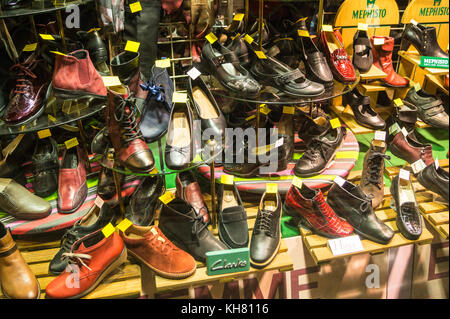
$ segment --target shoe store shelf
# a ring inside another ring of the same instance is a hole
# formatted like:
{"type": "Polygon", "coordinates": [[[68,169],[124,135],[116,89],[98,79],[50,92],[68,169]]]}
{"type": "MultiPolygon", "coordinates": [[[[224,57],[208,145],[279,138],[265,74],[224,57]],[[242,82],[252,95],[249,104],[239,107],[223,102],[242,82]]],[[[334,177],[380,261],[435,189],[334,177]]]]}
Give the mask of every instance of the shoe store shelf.
{"type": "Polygon", "coordinates": [[[427,74],[440,75],[445,75],[449,73],[449,69],[435,68],[424,68],[420,67],[421,57],[417,52],[411,51],[406,52],[404,51],[399,51],[398,53],[400,57],[409,62],[415,66],[419,67],[424,70],[427,74]]]}
{"type": "Polygon", "coordinates": [[[433,93],[431,94],[436,94],[438,90],[448,96],[449,94],[449,90],[444,85],[443,77],[430,74],[425,75],[425,80],[422,86],[428,92],[433,93]]]}
{"type": "MultiPolygon", "coordinates": [[[[441,235],[443,239],[449,240],[449,210],[448,206],[440,203],[441,199],[438,195],[424,188],[416,179],[413,174],[410,174],[414,189],[415,189],[418,202],[420,211],[425,220],[441,235]],[[426,198],[426,200],[419,201],[419,197],[421,199],[426,198]]],[[[386,170],[390,179],[391,179],[399,173],[400,167],[388,167],[386,170]]],[[[439,165],[446,170],[449,170],[449,159],[444,159],[439,161],[439,165]]],[[[408,169],[412,172],[409,166],[408,169]]]]}
{"type": "MultiPolygon", "coordinates": [[[[303,241],[310,252],[313,259],[317,265],[330,262],[330,261],[353,255],[361,254],[365,253],[376,254],[382,253],[392,248],[413,244],[425,245],[431,243],[433,239],[432,233],[424,226],[422,234],[417,240],[408,240],[400,233],[396,224],[396,212],[390,207],[391,201],[391,196],[389,187],[385,187],[384,194],[384,199],[381,205],[376,209],[375,213],[379,219],[391,228],[396,233],[391,241],[386,245],[379,244],[369,240],[363,239],[361,240],[364,251],[344,255],[334,256],[331,250],[328,246],[328,239],[322,236],[313,234],[310,230],[302,227],[299,228],[303,241]]],[[[419,204],[427,203],[433,200],[433,197],[423,188],[416,187],[419,183],[414,183],[416,194],[416,198],[419,204]]],[[[361,177],[361,171],[353,171],[347,179],[353,183],[358,184],[361,177]]]]}
{"type": "MultiPolygon", "coordinates": [[[[27,8],[21,8],[9,10],[0,10],[0,19],[9,18],[13,18],[17,17],[33,15],[49,13],[60,10],[63,10],[72,5],[80,5],[90,3],[95,0],[79,0],[65,1],[59,0],[55,2],[61,3],[61,5],[54,5],[52,0],[52,3],[44,7],[39,6],[27,8]]],[[[34,2],[38,3],[41,1],[36,1],[34,2]]]]}
{"type": "Polygon", "coordinates": [[[367,81],[383,79],[387,77],[387,74],[378,68],[376,66],[372,65],[369,71],[365,73],[360,73],[360,81],[363,82],[367,82],[367,81]]]}

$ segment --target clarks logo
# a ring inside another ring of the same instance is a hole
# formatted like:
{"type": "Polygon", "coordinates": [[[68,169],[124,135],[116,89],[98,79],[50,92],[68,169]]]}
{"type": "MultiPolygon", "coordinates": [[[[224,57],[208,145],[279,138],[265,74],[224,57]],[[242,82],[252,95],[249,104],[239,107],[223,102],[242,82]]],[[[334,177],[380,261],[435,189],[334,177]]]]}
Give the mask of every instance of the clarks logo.
{"type": "Polygon", "coordinates": [[[244,268],[247,266],[247,262],[246,260],[242,260],[238,258],[235,262],[227,262],[227,260],[225,259],[219,259],[213,263],[211,267],[211,271],[216,271],[226,269],[231,269],[244,268]]]}

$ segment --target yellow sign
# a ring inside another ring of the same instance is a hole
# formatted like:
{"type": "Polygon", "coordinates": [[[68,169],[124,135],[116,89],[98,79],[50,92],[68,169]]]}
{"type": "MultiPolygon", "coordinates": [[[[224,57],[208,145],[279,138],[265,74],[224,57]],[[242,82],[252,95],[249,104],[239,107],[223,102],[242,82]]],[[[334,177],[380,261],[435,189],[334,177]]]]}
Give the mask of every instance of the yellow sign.
{"type": "Polygon", "coordinates": [[[120,222],[116,227],[118,229],[123,232],[125,232],[133,223],[128,219],[126,218],[120,222]]]}
{"type": "Polygon", "coordinates": [[[341,127],[341,122],[340,124],[339,118],[335,118],[330,120],[330,124],[333,129],[336,128],[341,127]]]}
{"type": "Polygon", "coordinates": [[[226,174],[221,176],[221,184],[232,185],[233,185],[234,181],[234,176],[232,175],[226,175],[226,174]]]}
{"type": "Polygon", "coordinates": [[[289,106],[284,106],[283,109],[283,113],[286,114],[294,115],[295,111],[295,107],[289,106]]]}
{"type": "Polygon", "coordinates": [[[218,39],[213,33],[209,33],[205,38],[206,38],[208,42],[210,42],[212,44],[218,40],[218,39]]]}
{"type": "Polygon", "coordinates": [[[261,104],[259,107],[260,112],[265,115],[269,114],[271,111],[272,110],[265,105],[267,104],[261,104]]]}
{"type": "Polygon", "coordinates": [[[56,122],[56,118],[49,114],[48,115],[48,119],[53,122],[56,122]]]}
{"type": "Polygon", "coordinates": [[[254,40],[252,37],[247,34],[244,36],[244,40],[249,44],[251,44],[254,40]]]}
{"type": "Polygon", "coordinates": [[[171,66],[171,60],[168,58],[164,59],[158,60],[155,61],[155,66],[159,68],[167,68],[171,66]]]}
{"type": "MultiPolygon", "coordinates": [[[[402,16],[401,23],[407,24],[414,20],[419,23],[442,23],[440,22],[448,23],[449,19],[449,0],[413,0],[409,2],[409,3],[402,16]]],[[[448,39],[448,33],[447,36],[448,39]]]]}
{"type": "Polygon", "coordinates": [[[390,25],[395,25],[399,24],[399,11],[398,6],[395,0],[345,0],[339,8],[335,18],[334,25],[337,27],[357,27],[360,22],[371,26],[390,25]]]}
{"type": "Polygon", "coordinates": [[[267,183],[266,186],[266,193],[276,194],[278,191],[278,184],[274,183],[267,183]]]}
{"type": "Polygon", "coordinates": [[[166,193],[160,196],[159,199],[160,200],[165,204],[167,204],[171,202],[175,197],[175,196],[172,192],[168,191],[166,191],[166,193]]]}
{"type": "Polygon", "coordinates": [[[112,235],[115,231],[115,227],[110,223],[108,223],[102,230],[103,236],[104,234],[105,238],[107,238],[112,235]]]}
{"type": "Polygon", "coordinates": [[[124,50],[127,51],[134,52],[138,52],[140,44],[139,42],[131,41],[127,41],[126,45],[124,50]]]}
{"type": "Polygon", "coordinates": [[[400,107],[404,105],[403,101],[399,98],[395,99],[394,102],[395,106],[400,107]]]}
{"type": "Polygon", "coordinates": [[[243,13],[237,13],[233,18],[234,21],[242,21],[245,16],[245,14],[243,13]]]}
{"type": "Polygon", "coordinates": [[[69,149],[78,145],[79,145],[78,141],[76,137],[73,138],[64,142],[67,150],[68,149],[69,149]]]}
{"type": "Polygon", "coordinates": [[[29,44],[25,45],[25,46],[22,51],[25,52],[31,52],[35,51],[37,47],[37,43],[31,43],[33,44],[29,44]]]}
{"type": "Polygon", "coordinates": [[[306,30],[304,30],[298,29],[298,35],[301,37],[308,37],[310,36],[308,31],[306,30]]]}
{"type": "Polygon", "coordinates": [[[129,5],[129,6],[131,13],[135,13],[141,11],[142,11],[142,7],[139,1],[137,2],[135,2],[129,5]]]}
{"type": "Polygon", "coordinates": [[[241,33],[238,33],[234,36],[230,38],[234,41],[238,36],[239,38],[240,34],[241,33]]]}
{"type": "Polygon", "coordinates": [[[261,59],[267,59],[266,55],[261,51],[254,51],[258,58],[261,59]]]}
{"type": "Polygon", "coordinates": [[[49,129],[46,129],[38,131],[38,135],[39,139],[44,139],[42,138],[50,137],[51,135],[51,133],[49,129]]]}
{"type": "Polygon", "coordinates": [[[42,39],[47,40],[55,40],[55,39],[52,35],[48,34],[39,34],[42,39]]]}

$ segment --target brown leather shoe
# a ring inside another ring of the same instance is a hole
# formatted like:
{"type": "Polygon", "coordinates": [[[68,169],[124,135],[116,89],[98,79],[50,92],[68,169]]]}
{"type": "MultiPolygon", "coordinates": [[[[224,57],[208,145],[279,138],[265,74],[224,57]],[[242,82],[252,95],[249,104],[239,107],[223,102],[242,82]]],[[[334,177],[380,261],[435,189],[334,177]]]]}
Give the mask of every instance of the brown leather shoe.
{"type": "Polygon", "coordinates": [[[130,255],[134,256],[137,260],[156,272],[159,276],[172,279],[180,279],[185,278],[193,274],[196,269],[196,263],[193,257],[173,244],[170,240],[169,241],[157,226],[143,226],[131,225],[124,233],[120,231],[120,235],[126,246],[130,255]]]}
{"type": "Polygon", "coordinates": [[[427,166],[433,163],[432,146],[429,144],[422,144],[411,137],[411,132],[406,137],[402,132],[398,132],[389,144],[389,149],[395,156],[400,158],[406,161],[411,164],[415,162],[420,159],[424,161],[427,166]]]}
{"type": "MultiPolygon", "coordinates": [[[[40,295],[40,286],[34,275],[22,256],[11,236],[9,230],[7,230],[6,235],[0,238],[0,284],[3,295],[10,299],[39,299],[40,295]]],[[[0,227],[4,227],[1,224],[0,227]]]]}
{"type": "Polygon", "coordinates": [[[51,211],[51,206],[47,201],[31,193],[23,186],[11,179],[0,178],[0,209],[11,215],[18,219],[32,220],[47,217],[51,211]]]}
{"type": "Polygon", "coordinates": [[[176,188],[178,197],[179,197],[189,203],[194,209],[197,216],[203,216],[203,223],[209,223],[210,220],[209,215],[209,211],[207,206],[204,201],[202,193],[199,185],[191,171],[184,171],[186,172],[181,172],[176,175],[176,188]]]}
{"type": "Polygon", "coordinates": [[[365,154],[363,168],[360,185],[361,190],[372,199],[372,207],[375,208],[381,204],[384,194],[384,182],[383,175],[385,164],[383,159],[390,159],[390,156],[386,155],[387,144],[383,141],[377,140],[373,140],[367,153],[365,154]]]}

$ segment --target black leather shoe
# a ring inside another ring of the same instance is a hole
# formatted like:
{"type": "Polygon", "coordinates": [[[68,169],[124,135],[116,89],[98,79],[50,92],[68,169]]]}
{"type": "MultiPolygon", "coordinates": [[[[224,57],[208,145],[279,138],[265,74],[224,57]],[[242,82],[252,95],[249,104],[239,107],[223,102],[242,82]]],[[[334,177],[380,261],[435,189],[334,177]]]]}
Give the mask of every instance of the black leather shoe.
{"type": "Polygon", "coordinates": [[[384,245],[390,242],[394,235],[394,231],[382,222],[374,213],[372,207],[371,199],[357,186],[346,180],[342,187],[335,183],[328,192],[327,201],[330,206],[339,216],[343,218],[353,226],[355,232],[365,238],[384,245]]]}
{"type": "Polygon", "coordinates": [[[434,162],[429,165],[424,169],[417,174],[416,173],[416,177],[419,183],[427,189],[432,191],[438,194],[444,198],[448,206],[449,202],[449,173],[441,167],[437,168],[434,162]]]}
{"type": "Polygon", "coordinates": [[[258,94],[260,90],[260,84],[250,75],[248,71],[241,66],[238,58],[232,51],[216,42],[212,46],[207,40],[202,50],[202,70],[212,75],[228,90],[243,97],[250,98],[255,98],[258,94]]]}
{"type": "Polygon", "coordinates": [[[39,139],[36,144],[32,159],[33,172],[34,178],[33,187],[36,195],[40,197],[47,197],[54,193],[58,188],[58,176],[59,168],[58,147],[56,142],[53,138],[49,137],[43,139],[39,139]]]}
{"type": "Polygon", "coordinates": [[[370,98],[361,94],[356,87],[353,90],[343,95],[343,101],[342,99],[343,106],[350,105],[356,120],[359,125],[375,130],[383,130],[386,124],[384,120],[371,108],[370,103],[370,98]]]}
{"type": "Polygon", "coordinates": [[[429,94],[422,89],[421,88],[418,92],[413,86],[408,92],[403,100],[403,103],[410,108],[417,111],[417,116],[424,122],[434,127],[440,128],[449,129],[449,115],[445,112],[444,108],[443,103],[440,99],[433,95],[429,94]]]}
{"type": "Polygon", "coordinates": [[[119,207],[118,205],[113,208],[107,203],[105,202],[100,209],[95,205],[78,221],[71,228],[66,231],[61,240],[60,249],[53,258],[49,265],[49,274],[58,275],[63,272],[68,264],[67,260],[62,258],[63,253],[69,252],[74,242],[91,233],[106,226],[109,222],[114,223],[119,215],[119,207]]]}
{"type": "Polygon", "coordinates": [[[386,123],[385,129],[386,133],[386,140],[389,144],[395,135],[390,136],[389,132],[389,128],[396,123],[398,124],[400,128],[404,127],[412,138],[417,141],[417,138],[415,134],[415,124],[417,121],[417,107],[404,105],[400,108],[394,106],[394,110],[385,121],[386,123]]]}
{"type": "Polygon", "coordinates": [[[406,26],[401,38],[402,39],[401,44],[400,50],[407,51],[410,45],[413,45],[418,51],[421,56],[440,57],[445,58],[449,58],[448,54],[443,51],[439,46],[437,39],[436,32],[436,28],[431,26],[424,26],[420,24],[415,25],[411,23],[406,26]]]}
{"type": "MultiPolygon", "coordinates": [[[[105,201],[113,198],[117,193],[116,186],[114,180],[113,171],[108,168],[113,168],[113,163],[109,157],[114,155],[113,149],[108,149],[104,154],[102,161],[102,165],[100,173],[98,178],[97,193],[100,197],[105,201]],[[104,167],[104,165],[108,167],[104,167]]],[[[117,173],[119,180],[121,186],[125,177],[123,174],[117,173]]],[[[120,164],[118,168],[125,170],[120,164]]]]}
{"type": "Polygon", "coordinates": [[[252,266],[256,268],[263,268],[269,264],[275,257],[278,252],[281,241],[281,199],[279,193],[269,193],[265,192],[262,197],[259,206],[250,244],[250,261],[252,266]]]}
{"type": "Polygon", "coordinates": [[[219,205],[218,210],[218,229],[219,237],[223,243],[225,243],[230,248],[242,248],[248,246],[249,239],[247,217],[243,204],[238,191],[235,185],[220,184],[218,192],[218,196],[217,200],[219,205]]]}
{"type": "Polygon", "coordinates": [[[206,262],[206,252],[212,251],[225,250],[229,248],[220,241],[207,229],[207,224],[203,222],[202,216],[198,216],[190,205],[181,199],[176,198],[167,204],[163,204],[160,214],[158,226],[167,238],[177,246],[190,254],[197,260],[202,262],[206,262]]]}
{"type": "Polygon", "coordinates": [[[393,178],[390,188],[393,207],[397,213],[396,222],[398,228],[404,237],[410,240],[415,240],[419,238],[422,233],[422,217],[418,209],[415,193],[411,180],[400,179],[399,174],[393,178]]]}
{"type": "Polygon", "coordinates": [[[187,167],[193,159],[193,123],[192,112],[189,103],[184,104],[180,103],[176,103],[173,107],[168,126],[165,151],[165,162],[168,168],[175,170],[180,170],[187,167]]]}
{"type": "Polygon", "coordinates": [[[353,59],[352,63],[360,72],[365,73],[369,71],[373,63],[373,55],[370,40],[368,36],[367,31],[361,30],[357,30],[354,36],[353,41],[353,59]]]}
{"type": "Polygon", "coordinates": [[[98,31],[93,31],[89,32],[83,31],[78,31],[77,34],[81,40],[85,49],[88,50],[91,59],[95,67],[101,75],[109,75],[110,73],[107,62],[108,60],[108,52],[105,44],[98,31]]]}
{"type": "Polygon", "coordinates": [[[126,217],[136,225],[141,226],[150,226],[154,220],[156,209],[160,206],[161,202],[158,197],[165,193],[165,187],[163,177],[159,174],[154,176],[147,176],[143,178],[131,197],[131,199],[126,211],[126,217]]]}

